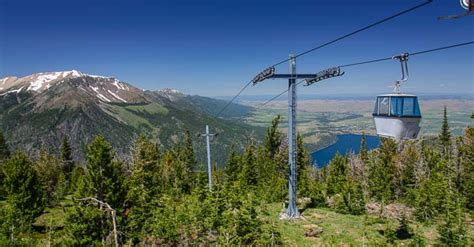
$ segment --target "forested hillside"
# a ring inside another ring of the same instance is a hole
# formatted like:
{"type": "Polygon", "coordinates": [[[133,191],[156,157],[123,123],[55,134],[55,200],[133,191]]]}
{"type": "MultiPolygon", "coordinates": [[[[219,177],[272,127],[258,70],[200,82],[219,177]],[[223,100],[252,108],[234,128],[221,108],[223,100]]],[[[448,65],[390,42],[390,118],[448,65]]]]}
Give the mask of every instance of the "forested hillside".
{"type": "Polygon", "coordinates": [[[1,184],[0,215],[0,245],[94,246],[209,245],[217,244],[226,246],[241,245],[268,246],[291,245],[362,245],[375,246],[398,245],[421,246],[437,244],[441,246],[468,246],[473,243],[474,177],[474,128],[468,127],[463,136],[451,136],[446,112],[438,138],[433,143],[422,140],[397,142],[383,138],[381,148],[368,152],[363,141],[360,155],[337,156],[326,168],[319,170],[311,166],[310,155],[298,136],[298,202],[302,217],[294,222],[278,218],[287,199],[287,147],[282,133],[278,132],[279,117],[274,119],[261,146],[255,139],[249,139],[244,152],[233,151],[229,155],[224,168],[213,168],[213,190],[208,192],[206,171],[196,160],[190,132],[185,132],[179,142],[168,148],[159,147],[154,141],[142,136],[135,141],[130,162],[117,159],[116,152],[103,136],[98,136],[87,145],[86,162],[82,165],[72,159],[70,143],[65,137],[58,157],[43,150],[36,160],[21,152],[11,153],[0,134],[1,184]],[[348,231],[358,225],[355,237],[348,231]],[[299,224],[304,224],[304,230],[299,228],[299,224]]]}
{"type": "Polygon", "coordinates": [[[206,157],[204,139],[195,135],[204,132],[206,124],[210,125],[213,133],[218,132],[223,134],[213,140],[214,157],[218,164],[223,164],[232,145],[239,150],[243,150],[247,136],[255,135],[259,137],[263,136],[264,129],[225,119],[227,119],[245,114],[254,108],[230,103],[227,113],[216,119],[216,111],[226,105],[226,101],[204,97],[187,95],[172,89],[164,89],[157,91],[142,90],[126,82],[110,77],[91,75],[74,70],[70,71],[37,73],[20,78],[7,77],[0,80],[0,129],[4,131],[10,147],[21,150],[32,157],[37,157],[42,148],[58,156],[62,139],[66,136],[70,139],[74,160],[82,162],[86,160],[85,148],[97,135],[104,134],[115,150],[117,158],[128,160],[130,156],[130,147],[134,140],[141,134],[153,139],[162,149],[170,148],[183,138],[185,130],[191,130],[197,159],[204,162],[206,157]]]}

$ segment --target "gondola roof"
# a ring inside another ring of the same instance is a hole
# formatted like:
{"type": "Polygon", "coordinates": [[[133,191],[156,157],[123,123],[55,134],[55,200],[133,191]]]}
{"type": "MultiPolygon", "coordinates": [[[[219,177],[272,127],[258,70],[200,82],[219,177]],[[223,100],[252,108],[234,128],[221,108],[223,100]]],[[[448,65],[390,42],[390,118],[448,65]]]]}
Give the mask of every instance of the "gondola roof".
{"type": "Polygon", "coordinates": [[[387,94],[377,95],[377,97],[417,97],[417,95],[409,94],[404,94],[390,93],[392,94],[387,94]]]}

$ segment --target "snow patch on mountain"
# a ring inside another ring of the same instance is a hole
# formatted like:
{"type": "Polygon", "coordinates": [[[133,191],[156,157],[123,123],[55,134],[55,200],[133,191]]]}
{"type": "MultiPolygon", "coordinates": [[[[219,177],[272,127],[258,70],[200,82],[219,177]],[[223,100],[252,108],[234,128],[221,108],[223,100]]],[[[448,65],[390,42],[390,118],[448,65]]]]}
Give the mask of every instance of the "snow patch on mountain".
{"type": "Polygon", "coordinates": [[[107,90],[108,92],[116,98],[120,100],[125,103],[127,103],[127,101],[123,99],[119,96],[113,92],[109,90],[107,90]]]}
{"type": "Polygon", "coordinates": [[[36,80],[30,82],[30,86],[27,89],[27,91],[34,90],[32,91],[37,91],[42,88],[45,83],[48,83],[59,78],[63,73],[59,72],[56,72],[52,73],[44,74],[37,76],[36,80]]]}
{"type": "Polygon", "coordinates": [[[112,101],[99,92],[99,88],[97,87],[92,87],[91,85],[90,89],[91,88],[96,92],[96,96],[101,100],[106,102],[110,102],[112,101]]]}
{"type": "Polygon", "coordinates": [[[0,94],[0,96],[3,96],[10,93],[14,93],[14,92],[18,93],[25,87],[20,87],[20,88],[15,90],[11,90],[7,92],[0,94]]]}
{"type": "Polygon", "coordinates": [[[113,83],[114,86],[118,88],[116,89],[126,90],[126,87],[116,79],[115,79],[113,83]]]}
{"type": "Polygon", "coordinates": [[[161,93],[168,94],[183,94],[179,91],[174,89],[169,88],[165,88],[158,91],[161,93]]]}

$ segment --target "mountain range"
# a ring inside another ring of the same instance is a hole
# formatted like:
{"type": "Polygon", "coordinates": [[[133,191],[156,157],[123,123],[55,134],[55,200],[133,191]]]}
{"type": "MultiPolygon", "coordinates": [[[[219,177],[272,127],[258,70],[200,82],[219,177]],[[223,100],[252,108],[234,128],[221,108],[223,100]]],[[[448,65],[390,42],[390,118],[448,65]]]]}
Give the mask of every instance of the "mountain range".
{"type": "Polygon", "coordinates": [[[188,130],[192,133],[196,155],[202,160],[205,153],[205,140],[196,135],[204,131],[205,125],[209,125],[212,132],[221,134],[213,140],[212,151],[220,164],[225,159],[225,155],[232,145],[238,150],[245,145],[250,135],[260,136],[264,133],[262,129],[240,123],[236,123],[231,120],[249,112],[253,108],[236,104],[232,104],[219,119],[213,116],[228,102],[221,100],[193,95],[187,95],[173,89],[164,89],[157,91],[142,90],[128,83],[112,77],[92,75],[74,70],[70,71],[38,73],[19,78],[11,76],[0,79],[0,127],[3,131],[9,145],[15,150],[22,150],[35,155],[43,148],[57,154],[64,135],[68,137],[72,146],[74,158],[82,162],[85,158],[85,147],[95,136],[101,134],[115,147],[118,156],[125,159],[129,157],[127,151],[139,134],[144,134],[155,140],[160,147],[169,147],[179,142],[184,134],[184,130],[188,130]]]}

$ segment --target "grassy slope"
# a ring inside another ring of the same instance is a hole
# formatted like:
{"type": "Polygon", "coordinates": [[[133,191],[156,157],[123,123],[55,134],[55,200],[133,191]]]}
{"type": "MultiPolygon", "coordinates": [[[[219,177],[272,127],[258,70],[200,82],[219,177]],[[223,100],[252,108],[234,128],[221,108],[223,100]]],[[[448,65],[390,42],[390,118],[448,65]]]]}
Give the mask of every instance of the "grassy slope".
{"type": "MultiPolygon", "coordinates": [[[[270,214],[267,216],[271,222],[275,223],[281,235],[284,245],[289,246],[364,246],[381,246],[385,245],[390,246],[397,246],[406,245],[412,241],[412,239],[397,239],[391,244],[383,233],[387,229],[397,229],[399,223],[395,220],[383,220],[376,216],[370,215],[363,215],[359,216],[339,214],[326,208],[311,208],[304,211],[302,219],[295,221],[281,220],[277,220],[282,209],[280,204],[271,204],[269,207],[270,214]],[[323,233],[318,237],[305,237],[305,232],[309,229],[319,227],[323,229],[323,233]]],[[[419,223],[413,222],[409,224],[412,230],[422,236],[428,246],[433,245],[438,237],[436,224],[426,225],[419,223]]],[[[470,236],[474,236],[474,226],[469,226],[468,230],[470,236]]]]}
{"type": "MultiPolygon", "coordinates": [[[[340,214],[325,208],[311,208],[304,211],[300,220],[295,221],[279,220],[279,215],[282,210],[282,205],[277,203],[267,205],[269,214],[262,216],[275,224],[285,246],[361,246],[365,244],[368,246],[378,246],[382,245],[393,246],[405,245],[410,243],[411,239],[397,240],[393,243],[389,243],[387,237],[382,234],[387,228],[396,229],[398,225],[397,220],[382,220],[375,216],[371,215],[365,215],[357,216],[340,214]],[[320,237],[305,237],[305,233],[308,229],[320,227],[324,230],[320,237]]],[[[54,242],[64,237],[63,229],[65,217],[65,210],[73,204],[69,197],[60,202],[56,207],[50,208],[46,208],[44,213],[35,220],[34,227],[34,231],[28,236],[22,236],[35,239],[39,245],[46,246],[49,238],[54,242]]],[[[410,223],[410,227],[419,234],[422,235],[428,245],[432,245],[438,236],[436,229],[437,224],[426,225],[410,223]]],[[[474,226],[469,226],[469,235],[474,236],[474,226]]],[[[0,206],[4,206],[5,202],[0,200],[0,206]]]]}

